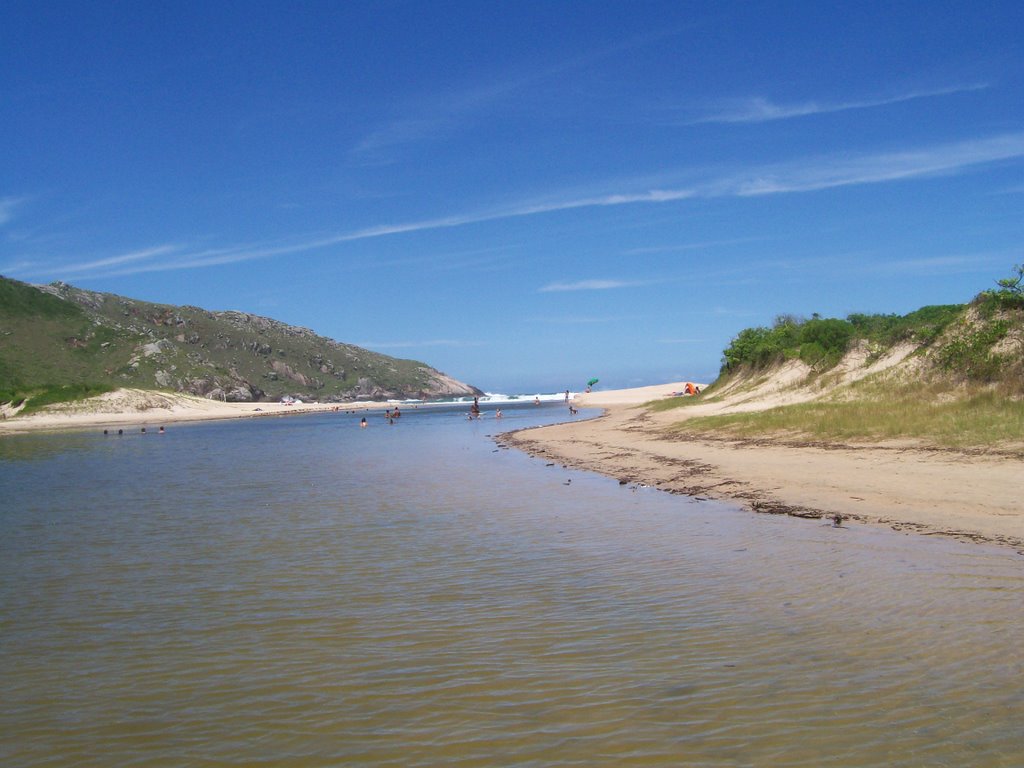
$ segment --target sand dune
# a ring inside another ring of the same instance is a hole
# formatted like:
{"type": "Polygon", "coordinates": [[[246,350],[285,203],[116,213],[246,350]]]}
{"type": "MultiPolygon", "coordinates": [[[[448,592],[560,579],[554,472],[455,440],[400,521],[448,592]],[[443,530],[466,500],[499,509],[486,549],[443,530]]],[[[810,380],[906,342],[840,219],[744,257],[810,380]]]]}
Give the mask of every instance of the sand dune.
{"type": "Polygon", "coordinates": [[[310,403],[288,405],[278,402],[240,403],[227,403],[184,394],[135,389],[120,389],[88,400],[50,406],[43,411],[23,416],[12,414],[0,421],[0,434],[36,431],[50,431],[97,427],[123,427],[127,425],[156,425],[176,422],[258,417],[290,414],[388,407],[387,403],[326,404],[310,403]]]}

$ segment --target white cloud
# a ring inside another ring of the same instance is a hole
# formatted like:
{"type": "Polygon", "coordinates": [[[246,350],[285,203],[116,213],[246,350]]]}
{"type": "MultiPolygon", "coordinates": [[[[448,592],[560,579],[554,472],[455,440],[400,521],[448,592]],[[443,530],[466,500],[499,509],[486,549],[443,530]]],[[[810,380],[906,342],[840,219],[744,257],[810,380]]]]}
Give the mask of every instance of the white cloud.
{"type": "Polygon", "coordinates": [[[23,197],[19,197],[9,196],[0,198],[0,226],[7,224],[14,218],[15,209],[29,198],[23,197]]]}
{"type": "Polygon", "coordinates": [[[544,64],[530,64],[499,73],[490,73],[474,83],[463,83],[408,99],[399,108],[402,112],[384,120],[355,144],[349,152],[350,157],[364,164],[387,164],[393,162],[395,151],[403,147],[442,138],[478,121],[492,116],[507,103],[535,91],[546,83],[562,83],[567,73],[583,69],[600,60],[642,47],[677,33],[674,29],[664,29],[657,32],[635,36],[573,57],[544,64]]]}
{"type": "Polygon", "coordinates": [[[32,274],[32,269],[37,266],[34,262],[27,260],[21,260],[0,265],[0,275],[28,275],[32,274]]]}
{"type": "MultiPolygon", "coordinates": [[[[280,245],[241,245],[190,253],[171,244],[68,266],[50,265],[45,274],[59,273],[66,278],[70,273],[115,276],[155,271],[203,268],[308,252],[349,242],[442,229],[589,208],[671,203],[693,198],[742,197],[813,192],[828,189],[963,173],[988,164],[1024,158],[1024,132],[892,152],[839,157],[826,156],[769,167],[761,167],[699,182],[682,188],[608,193],[512,205],[487,211],[371,227],[280,245]]],[[[540,289],[546,291],[591,290],[636,286],[643,283],[608,280],[591,280],[574,283],[555,283],[540,289]]]]}
{"type": "Polygon", "coordinates": [[[355,346],[371,349],[388,349],[411,348],[434,347],[452,347],[459,348],[484,346],[485,342],[453,339],[432,339],[434,340],[377,342],[371,341],[357,342],[355,346]]]}
{"type": "Polygon", "coordinates": [[[980,90],[988,88],[989,84],[972,84],[931,90],[913,91],[892,96],[856,101],[825,103],[814,101],[791,104],[776,104],[762,97],[726,100],[719,103],[715,112],[685,123],[691,125],[713,123],[755,123],[878,107],[920,99],[980,90]]]}
{"type": "Polygon", "coordinates": [[[901,259],[877,262],[866,266],[861,271],[876,274],[892,274],[929,276],[955,274],[968,274],[1002,264],[1009,264],[1014,258],[1013,252],[989,252],[985,253],[955,254],[941,256],[901,259]]]}
{"type": "Polygon", "coordinates": [[[668,253],[674,253],[708,249],[718,247],[733,245],[746,244],[754,242],[761,242],[766,238],[760,237],[745,237],[720,240],[636,248],[623,251],[623,255],[650,255],[668,253]]]}
{"type": "Polygon", "coordinates": [[[169,254],[178,250],[178,246],[168,245],[164,245],[125,254],[75,264],[65,265],[62,269],[70,273],[83,273],[92,272],[135,262],[147,261],[155,257],[169,254]]]}
{"type": "Polygon", "coordinates": [[[558,325],[562,324],[569,325],[605,324],[620,319],[609,316],[598,317],[596,316],[563,316],[561,317],[536,317],[526,318],[527,322],[549,325],[558,325]]]}
{"type": "Polygon", "coordinates": [[[822,158],[806,163],[781,166],[774,170],[761,169],[707,186],[703,191],[707,196],[728,195],[741,197],[771,194],[815,191],[838,187],[871,184],[960,172],[981,165],[1024,157],[1024,133],[1014,133],[983,139],[958,142],[899,152],[871,154],[847,158],[822,158]]]}
{"type": "Polygon", "coordinates": [[[540,288],[539,292],[554,292],[594,290],[606,290],[642,286],[649,283],[642,281],[631,281],[604,279],[589,279],[570,283],[554,282],[540,288]]]}

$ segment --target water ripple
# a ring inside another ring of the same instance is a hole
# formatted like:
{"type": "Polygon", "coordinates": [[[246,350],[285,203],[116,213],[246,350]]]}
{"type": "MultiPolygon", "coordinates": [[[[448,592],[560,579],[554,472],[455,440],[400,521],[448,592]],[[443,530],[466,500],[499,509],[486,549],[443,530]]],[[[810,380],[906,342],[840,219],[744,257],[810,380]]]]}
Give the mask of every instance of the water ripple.
{"type": "Polygon", "coordinates": [[[999,549],[859,528],[838,531],[811,522],[749,515],[729,507],[650,492],[631,493],[602,478],[564,471],[511,452],[494,453],[484,434],[453,413],[361,431],[343,417],[174,429],[159,440],[33,439],[20,459],[9,442],[3,456],[5,508],[0,514],[0,758],[4,765],[572,766],[576,765],[1005,766],[1024,764],[1023,571],[1019,557],[999,549]]]}

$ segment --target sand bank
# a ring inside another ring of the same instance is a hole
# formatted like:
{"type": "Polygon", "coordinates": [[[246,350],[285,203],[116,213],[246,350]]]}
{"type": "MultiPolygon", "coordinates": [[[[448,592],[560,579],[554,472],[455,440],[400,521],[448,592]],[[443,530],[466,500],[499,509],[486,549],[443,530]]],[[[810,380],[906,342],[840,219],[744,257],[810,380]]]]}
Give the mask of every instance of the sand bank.
{"type": "MultiPolygon", "coordinates": [[[[380,402],[364,402],[340,404],[305,403],[289,405],[278,402],[236,403],[221,402],[179,393],[170,393],[133,389],[122,389],[79,402],[49,406],[43,411],[24,416],[14,415],[0,420],[0,435],[38,431],[56,431],[93,428],[122,428],[126,426],[156,426],[179,422],[292,415],[306,413],[394,408],[394,403],[380,402]]],[[[402,405],[403,411],[413,406],[402,405]]]]}
{"type": "MultiPolygon", "coordinates": [[[[770,440],[709,439],[672,436],[665,427],[696,415],[728,410],[728,401],[654,413],[639,405],[683,389],[680,382],[661,386],[584,395],[576,399],[579,405],[606,408],[602,418],[521,431],[507,436],[509,442],[529,452],[575,467],[600,472],[630,483],[640,483],[701,498],[734,500],[753,510],[811,517],[843,516],[843,524],[874,523],[924,534],[942,534],[1009,545],[1024,552],[1024,462],[1019,457],[922,448],[896,444],[784,444],[770,440]]],[[[764,407],[775,405],[767,398],[764,407]]]]}

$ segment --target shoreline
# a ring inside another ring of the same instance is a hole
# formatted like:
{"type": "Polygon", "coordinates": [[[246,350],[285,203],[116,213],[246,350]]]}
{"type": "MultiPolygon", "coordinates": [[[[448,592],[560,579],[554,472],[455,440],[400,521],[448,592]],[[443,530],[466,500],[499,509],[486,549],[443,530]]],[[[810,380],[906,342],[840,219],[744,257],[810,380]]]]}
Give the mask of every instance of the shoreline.
{"type": "Polygon", "coordinates": [[[304,403],[288,405],[278,402],[229,403],[182,394],[131,389],[122,389],[80,402],[50,406],[45,410],[25,416],[8,417],[0,420],[0,436],[41,432],[77,431],[98,428],[123,428],[127,426],[156,426],[180,423],[249,418],[277,417],[317,413],[347,413],[387,409],[398,406],[405,410],[432,406],[429,402],[420,404],[363,401],[350,403],[304,403]]]}
{"type": "MultiPolygon", "coordinates": [[[[727,410],[736,404],[720,399],[658,414],[641,406],[683,390],[681,382],[650,387],[581,394],[572,399],[574,407],[603,408],[601,417],[503,433],[498,440],[529,454],[618,479],[623,484],[642,484],[691,497],[734,502],[751,511],[818,519],[839,516],[843,523],[874,524],[923,535],[939,535],[1012,547],[1024,555],[1024,463],[1019,456],[935,449],[896,443],[796,443],[767,439],[714,438],[667,434],[666,428],[689,417],[727,410]]],[[[339,404],[225,403],[182,394],[124,389],[77,403],[54,406],[40,413],[0,420],[0,435],[160,426],[178,423],[338,412],[383,411],[397,404],[384,401],[339,404]]],[[[402,410],[432,407],[433,403],[406,404],[402,410]]],[[[774,403],[767,397],[761,404],[768,408],[774,403]]]]}
{"type": "Polygon", "coordinates": [[[872,524],[921,535],[938,535],[1011,547],[1024,555],[1024,463],[1018,457],[923,448],[902,444],[856,443],[797,444],[778,441],[696,437],[667,434],[666,428],[691,416],[729,408],[721,401],[658,414],[640,406],[680,389],[678,383],[659,386],[579,396],[576,406],[604,408],[602,417],[503,434],[502,441],[529,454],[618,479],[621,484],[641,484],[695,498],[731,501],[751,511],[818,519],[838,518],[841,524],[872,524]]]}

